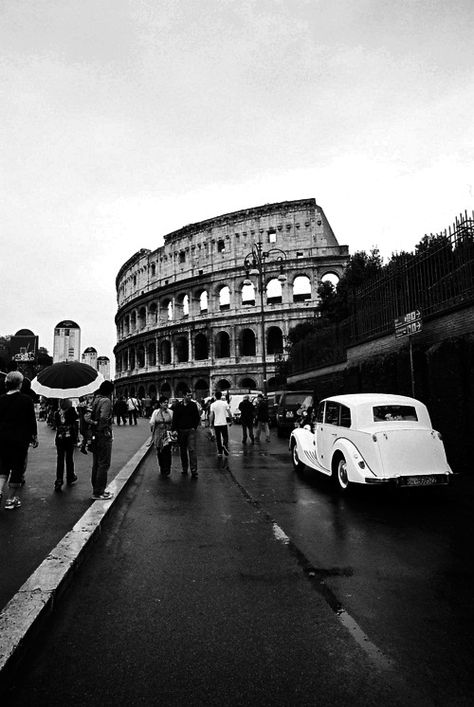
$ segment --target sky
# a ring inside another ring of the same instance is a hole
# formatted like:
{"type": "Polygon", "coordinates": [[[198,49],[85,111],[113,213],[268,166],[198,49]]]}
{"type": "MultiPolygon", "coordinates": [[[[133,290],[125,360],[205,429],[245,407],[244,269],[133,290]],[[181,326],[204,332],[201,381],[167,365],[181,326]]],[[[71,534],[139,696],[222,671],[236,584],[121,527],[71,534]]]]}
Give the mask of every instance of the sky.
{"type": "Polygon", "coordinates": [[[121,265],[140,248],[157,249],[166,233],[220,214],[273,202],[314,197],[325,212],[340,244],[352,252],[378,247],[385,258],[400,250],[412,250],[425,233],[438,232],[449,226],[460,212],[474,209],[474,45],[472,41],[473,0],[232,0],[0,0],[0,152],[0,294],[0,336],[30,328],[52,354],[54,326],[63,319],[74,319],[82,329],[81,349],[92,346],[113,361],[116,303],[115,278],[121,265]]]}

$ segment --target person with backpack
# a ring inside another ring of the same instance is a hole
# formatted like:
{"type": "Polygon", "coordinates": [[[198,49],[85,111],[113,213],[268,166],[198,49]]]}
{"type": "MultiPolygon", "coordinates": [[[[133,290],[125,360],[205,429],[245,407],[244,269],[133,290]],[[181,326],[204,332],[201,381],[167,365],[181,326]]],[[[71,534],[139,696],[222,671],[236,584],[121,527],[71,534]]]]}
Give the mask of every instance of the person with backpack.
{"type": "Polygon", "coordinates": [[[92,411],[84,416],[91,427],[94,439],[92,448],[93,460],[91,473],[92,493],[92,500],[109,500],[113,497],[113,493],[106,491],[108,471],[111,463],[112,444],[113,438],[112,431],[113,415],[112,394],[115,386],[111,381],[105,380],[101,384],[92,404],[92,411]]]}
{"type": "Polygon", "coordinates": [[[78,415],[72,404],[71,399],[62,399],[59,408],[54,414],[54,424],[56,432],[55,438],[55,442],[57,453],[56,478],[54,490],[61,493],[64,480],[64,468],[66,464],[66,480],[68,485],[73,485],[77,480],[74,464],[74,450],[77,443],[78,435],[78,415]]]}
{"type": "Polygon", "coordinates": [[[129,425],[137,425],[137,418],[139,411],[139,404],[137,399],[133,396],[129,396],[127,400],[127,406],[129,421],[129,425]]]}

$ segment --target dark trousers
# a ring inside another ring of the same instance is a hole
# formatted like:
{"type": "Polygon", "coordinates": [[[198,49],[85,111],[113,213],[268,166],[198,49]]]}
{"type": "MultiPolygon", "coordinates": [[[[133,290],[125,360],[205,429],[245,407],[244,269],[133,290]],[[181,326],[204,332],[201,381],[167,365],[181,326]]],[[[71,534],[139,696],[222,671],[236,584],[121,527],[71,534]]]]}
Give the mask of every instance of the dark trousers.
{"type": "Polygon", "coordinates": [[[127,421],[125,414],[120,414],[116,416],[116,422],[119,427],[121,423],[122,421],[125,426],[127,421]]]}
{"type": "Polygon", "coordinates": [[[57,454],[56,480],[62,483],[64,478],[64,467],[66,463],[66,475],[67,481],[72,481],[75,475],[74,466],[74,450],[75,444],[74,439],[70,438],[65,440],[59,440],[56,442],[57,454]]]}
{"type": "Polygon", "coordinates": [[[0,475],[8,477],[10,474],[9,487],[16,488],[21,486],[25,469],[29,443],[13,443],[7,444],[2,442],[0,449],[0,475]]]}
{"type": "Polygon", "coordinates": [[[102,435],[97,435],[95,446],[93,453],[93,460],[91,476],[91,481],[94,494],[102,494],[107,486],[107,474],[110,467],[112,446],[112,437],[107,438],[102,435]]]}
{"type": "Polygon", "coordinates": [[[249,422],[241,422],[242,430],[242,441],[244,444],[247,440],[247,433],[253,443],[254,439],[253,422],[251,421],[249,422]]]}
{"type": "Polygon", "coordinates": [[[192,429],[184,429],[178,430],[178,446],[179,444],[181,463],[183,472],[187,472],[189,465],[192,473],[197,472],[196,436],[196,430],[191,428],[192,429]]]}
{"type": "Polygon", "coordinates": [[[128,412],[129,421],[129,425],[132,425],[132,421],[136,426],[137,422],[137,411],[136,409],[128,412]]]}
{"type": "Polygon", "coordinates": [[[165,476],[169,475],[171,471],[172,455],[172,448],[171,444],[168,444],[160,450],[157,446],[156,450],[158,462],[161,474],[165,476]]]}
{"type": "Polygon", "coordinates": [[[229,426],[225,425],[214,426],[216,438],[216,442],[218,454],[222,454],[223,452],[228,455],[228,427],[229,426]]]}

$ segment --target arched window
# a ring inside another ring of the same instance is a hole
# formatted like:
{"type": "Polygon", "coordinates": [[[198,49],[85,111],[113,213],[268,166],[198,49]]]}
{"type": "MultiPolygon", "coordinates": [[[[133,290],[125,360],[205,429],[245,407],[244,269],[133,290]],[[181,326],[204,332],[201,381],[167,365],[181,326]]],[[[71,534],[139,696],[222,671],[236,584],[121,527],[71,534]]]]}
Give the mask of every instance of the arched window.
{"type": "Polygon", "coordinates": [[[266,287],[267,303],[271,304],[280,303],[282,302],[282,284],[276,277],[268,282],[266,287]]]}
{"type": "Polygon", "coordinates": [[[143,346],[139,346],[137,349],[137,362],[138,368],[143,368],[145,365],[145,351],[143,346]]]}
{"type": "Polygon", "coordinates": [[[167,306],[167,315],[168,321],[172,321],[173,319],[173,302],[170,300],[167,306]]]}
{"type": "Polygon", "coordinates": [[[322,276],[321,281],[322,282],[329,282],[334,286],[332,287],[336,288],[338,284],[340,279],[338,275],[336,273],[332,272],[327,272],[322,276]]]}
{"type": "Polygon", "coordinates": [[[146,308],[142,306],[139,310],[138,315],[138,327],[139,329],[143,329],[146,325],[146,308]]]}
{"type": "Polygon", "coordinates": [[[173,319],[173,304],[171,299],[164,299],[161,304],[162,320],[164,319],[168,321],[172,321],[173,319]]]}
{"type": "Polygon", "coordinates": [[[153,342],[148,345],[148,351],[147,349],[148,357],[148,363],[151,367],[156,365],[156,347],[154,342],[153,342]]]}
{"type": "Polygon", "coordinates": [[[196,383],[195,385],[195,389],[196,395],[198,398],[205,398],[209,391],[209,382],[203,379],[199,379],[196,383]]]}
{"type": "Polygon", "coordinates": [[[161,363],[166,365],[171,363],[171,346],[170,341],[165,339],[161,342],[160,351],[160,357],[161,363]]]}
{"type": "Polygon", "coordinates": [[[129,355],[128,350],[126,351],[124,351],[122,355],[123,361],[123,366],[124,370],[127,370],[129,366],[129,355]]]}
{"type": "Polygon", "coordinates": [[[208,348],[208,343],[207,336],[202,333],[198,333],[195,338],[194,343],[194,356],[195,360],[202,360],[207,359],[209,355],[208,348]]]}
{"type": "Polygon", "coordinates": [[[203,291],[200,295],[199,299],[200,309],[201,312],[207,312],[208,310],[208,295],[207,291],[203,291]]]}
{"type": "Polygon", "coordinates": [[[177,362],[181,363],[182,362],[188,362],[189,358],[188,340],[186,336],[178,336],[175,343],[176,358],[177,362]]]}
{"type": "Polygon", "coordinates": [[[257,389],[256,388],[256,383],[253,379],[246,377],[247,378],[243,378],[240,382],[240,387],[244,389],[253,390],[257,389]]]}
{"type": "Polygon", "coordinates": [[[215,352],[216,358],[226,358],[230,357],[230,338],[227,332],[222,331],[217,334],[215,344],[215,352]]]}
{"type": "Polygon", "coordinates": [[[136,313],[134,310],[131,314],[130,321],[130,327],[131,331],[135,331],[136,329],[136,313]]]}
{"type": "Polygon", "coordinates": [[[130,319],[129,315],[126,315],[124,319],[124,334],[127,335],[130,333],[130,319]]]}
{"type": "Polygon", "coordinates": [[[293,301],[295,302],[304,301],[311,298],[311,283],[309,277],[301,275],[296,277],[293,283],[293,301]]]}
{"type": "Polygon", "coordinates": [[[272,354],[283,353],[283,335],[280,327],[273,326],[268,329],[267,334],[267,353],[272,354]]]}
{"type": "Polygon", "coordinates": [[[145,390],[144,386],[140,385],[138,389],[138,396],[140,400],[145,397],[145,390]]]}
{"type": "Polygon", "coordinates": [[[168,396],[169,397],[171,393],[171,388],[169,383],[165,382],[161,385],[160,390],[160,395],[168,396]]]}
{"type": "Polygon", "coordinates": [[[154,302],[150,304],[149,309],[149,318],[148,316],[150,326],[153,326],[157,324],[158,316],[157,318],[158,312],[157,306],[156,302],[154,302]]]}
{"type": "Polygon", "coordinates": [[[156,266],[157,265],[153,264],[151,266],[151,276],[154,277],[156,273],[156,266]]]}
{"type": "Polygon", "coordinates": [[[228,390],[231,386],[230,382],[229,381],[225,379],[220,379],[217,384],[216,389],[221,391],[228,390]]]}
{"type": "Polygon", "coordinates": [[[179,307],[178,311],[181,317],[187,317],[189,314],[189,298],[187,294],[185,294],[180,296],[177,300],[178,307],[179,307]]]}
{"type": "Polygon", "coordinates": [[[220,310],[225,310],[230,309],[230,290],[228,286],[225,286],[220,289],[218,293],[219,299],[219,306],[220,310]]]}
{"type": "Polygon", "coordinates": [[[129,359],[130,369],[132,369],[132,371],[135,367],[135,352],[132,348],[129,353],[129,359]]]}
{"type": "Polygon", "coordinates": [[[255,305],[255,287],[252,283],[242,285],[241,293],[241,297],[242,305],[252,306],[255,305]]]}
{"type": "Polygon", "coordinates": [[[157,397],[157,390],[155,385],[153,384],[152,383],[149,387],[148,392],[149,395],[153,402],[154,401],[155,401],[157,397]]]}
{"type": "Polygon", "coordinates": [[[239,342],[240,346],[240,356],[255,356],[256,350],[256,343],[255,334],[252,330],[247,328],[242,330],[240,334],[239,342]]]}
{"type": "Polygon", "coordinates": [[[179,397],[184,397],[186,393],[190,392],[190,389],[186,381],[179,381],[177,385],[175,390],[176,392],[176,396],[179,397]]]}

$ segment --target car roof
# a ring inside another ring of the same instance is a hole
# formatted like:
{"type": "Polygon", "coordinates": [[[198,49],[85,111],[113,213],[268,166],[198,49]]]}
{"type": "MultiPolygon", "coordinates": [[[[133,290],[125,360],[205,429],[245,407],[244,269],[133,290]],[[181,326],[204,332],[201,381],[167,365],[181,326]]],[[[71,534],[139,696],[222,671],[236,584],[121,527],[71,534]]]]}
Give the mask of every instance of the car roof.
{"type": "Polygon", "coordinates": [[[370,404],[377,405],[404,404],[408,405],[420,404],[420,401],[410,397],[406,396],[382,393],[360,393],[356,394],[349,394],[333,396],[326,398],[320,402],[333,401],[346,405],[356,406],[370,404]]]}

